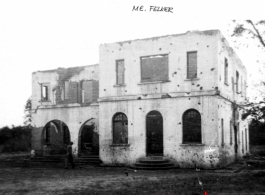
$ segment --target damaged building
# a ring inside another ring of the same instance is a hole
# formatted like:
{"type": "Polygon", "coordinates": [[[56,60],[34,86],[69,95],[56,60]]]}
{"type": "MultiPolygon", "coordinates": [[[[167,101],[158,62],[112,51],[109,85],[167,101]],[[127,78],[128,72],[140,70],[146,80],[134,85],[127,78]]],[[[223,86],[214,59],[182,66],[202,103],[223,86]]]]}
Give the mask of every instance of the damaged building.
{"type": "Polygon", "coordinates": [[[105,165],[123,165],[132,166],[141,159],[152,157],[160,157],[181,168],[190,168],[194,167],[211,168],[221,167],[234,162],[236,158],[241,157],[249,152],[248,125],[247,121],[241,118],[243,111],[240,106],[246,99],[247,76],[246,69],[219,30],[211,30],[207,31],[194,31],[180,34],[99,45],[99,64],[86,66],[34,72],[32,76],[32,124],[34,128],[32,132],[32,146],[38,155],[53,155],[64,154],[66,147],[70,140],[74,142],[73,148],[76,156],[84,156],[97,155],[105,165]]]}

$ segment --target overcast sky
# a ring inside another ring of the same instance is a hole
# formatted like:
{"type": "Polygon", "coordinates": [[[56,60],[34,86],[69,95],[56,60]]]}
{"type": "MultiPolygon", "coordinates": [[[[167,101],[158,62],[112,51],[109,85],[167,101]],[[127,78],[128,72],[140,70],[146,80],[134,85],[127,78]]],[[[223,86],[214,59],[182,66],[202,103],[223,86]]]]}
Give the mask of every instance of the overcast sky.
{"type": "MultiPolygon", "coordinates": [[[[42,70],[55,69],[59,67],[67,67],[87,65],[98,63],[98,48],[101,43],[106,43],[174,34],[182,33],[193,30],[203,30],[220,29],[232,47],[232,41],[229,36],[228,31],[231,27],[231,19],[264,19],[264,4],[260,1],[240,1],[236,0],[230,1],[202,1],[188,0],[178,1],[174,0],[170,1],[125,1],[112,0],[101,1],[77,0],[73,1],[63,0],[0,0],[0,117],[0,127],[8,125],[23,125],[24,106],[27,100],[31,95],[31,73],[35,71],[42,70]],[[173,13],[159,12],[149,12],[149,6],[160,6],[173,7],[173,13]],[[132,11],[134,5],[137,6],[143,5],[148,10],[144,12],[132,11]]],[[[261,57],[261,53],[253,48],[242,48],[236,51],[251,76],[256,74],[258,69],[256,64],[256,59],[261,57]]]]}

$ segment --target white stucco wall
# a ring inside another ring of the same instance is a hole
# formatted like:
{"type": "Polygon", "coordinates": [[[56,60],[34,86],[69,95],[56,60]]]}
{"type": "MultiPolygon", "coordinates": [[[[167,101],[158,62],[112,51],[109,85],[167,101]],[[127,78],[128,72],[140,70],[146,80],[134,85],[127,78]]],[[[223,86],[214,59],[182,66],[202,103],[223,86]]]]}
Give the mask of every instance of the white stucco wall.
{"type": "Polygon", "coordinates": [[[217,105],[217,99],[213,96],[206,96],[202,97],[183,97],[179,98],[157,99],[139,100],[110,102],[101,102],[100,105],[99,115],[100,131],[100,156],[105,164],[133,164],[139,158],[146,156],[146,116],[150,111],[155,110],[160,112],[163,118],[163,128],[164,156],[168,158],[176,164],[182,167],[192,167],[196,164],[203,167],[207,167],[216,166],[218,163],[218,151],[217,116],[217,105]],[[182,114],[189,109],[196,109],[201,113],[202,123],[202,144],[192,145],[182,144],[182,114]],[[112,146],[112,116],[118,112],[123,112],[128,118],[128,138],[129,146],[112,146]],[[208,157],[210,155],[215,155],[215,157],[208,157]],[[212,158],[212,163],[208,160],[212,158]],[[210,146],[212,150],[208,150],[210,146]]]}
{"type": "Polygon", "coordinates": [[[53,120],[59,120],[65,123],[68,127],[70,132],[71,140],[74,144],[73,145],[73,151],[76,155],[78,152],[78,138],[82,125],[86,122],[92,118],[96,121],[96,127],[95,131],[97,132],[99,131],[98,126],[98,119],[99,115],[98,110],[98,104],[85,107],[81,107],[77,105],[71,105],[59,107],[55,108],[56,107],[48,108],[41,108],[37,110],[32,115],[32,121],[33,121],[32,125],[34,128],[32,134],[32,148],[35,150],[42,150],[43,145],[42,143],[43,139],[42,135],[44,126],[49,122],[53,120]]]}
{"type": "Polygon", "coordinates": [[[218,51],[217,36],[219,31],[209,31],[205,32],[192,32],[184,34],[160,37],[147,39],[100,45],[99,52],[100,52],[99,65],[100,89],[99,96],[100,98],[104,97],[123,96],[141,94],[168,93],[171,92],[186,92],[206,90],[214,90],[218,86],[217,75],[217,49],[218,51]],[[169,58],[169,82],[158,85],[139,85],[141,78],[140,56],[158,55],[156,54],[168,54],[169,58]],[[187,80],[187,51],[197,51],[198,59],[198,67],[197,74],[198,79],[194,79],[193,81],[187,80]],[[125,86],[121,87],[113,87],[116,83],[116,60],[124,58],[125,66],[125,86]]]}

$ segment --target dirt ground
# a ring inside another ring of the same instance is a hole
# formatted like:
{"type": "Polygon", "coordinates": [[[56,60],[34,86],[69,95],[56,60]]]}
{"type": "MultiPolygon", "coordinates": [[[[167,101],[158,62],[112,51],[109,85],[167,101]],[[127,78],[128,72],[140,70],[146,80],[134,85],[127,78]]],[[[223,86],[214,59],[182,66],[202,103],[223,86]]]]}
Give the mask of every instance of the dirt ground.
{"type": "Polygon", "coordinates": [[[128,195],[132,194],[143,195],[147,194],[162,195],[168,194],[173,195],[188,195],[203,194],[204,191],[207,191],[209,195],[216,194],[265,194],[265,170],[246,169],[242,170],[238,173],[229,172],[229,170],[222,173],[210,171],[202,171],[197,172],[192,169],[180,169],[161,171],[137,171],[124,168],[96,167],[88,166],[86,167],[66,170],[62,168],[20,168],[4,167],[0,168],[0,194],[77,194],[103,194],[109,195],[113,194],[128,195]]]}

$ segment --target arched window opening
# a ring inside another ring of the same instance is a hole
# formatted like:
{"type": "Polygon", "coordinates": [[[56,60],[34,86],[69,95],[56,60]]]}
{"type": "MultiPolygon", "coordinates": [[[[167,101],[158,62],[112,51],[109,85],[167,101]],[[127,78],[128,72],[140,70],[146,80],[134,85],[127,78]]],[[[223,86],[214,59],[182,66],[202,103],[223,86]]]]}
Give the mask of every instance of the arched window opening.
{"type": "Polygon", "coordinates": [[[191,110],[187,110],[183,115],[183,143],[201,143],[201,117],[199,112],[193,109],[189,109],[191,110]]]}
{"type": "Polygon", "coordinates": [[[114,115],[113,120],[113,144],[128,144],[128,120],[126,115],[122,113],[118,113],[114,115]]]}

